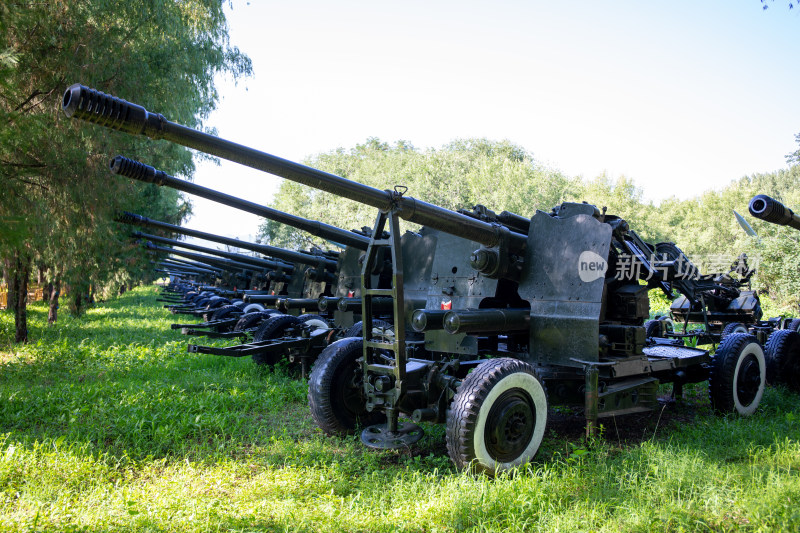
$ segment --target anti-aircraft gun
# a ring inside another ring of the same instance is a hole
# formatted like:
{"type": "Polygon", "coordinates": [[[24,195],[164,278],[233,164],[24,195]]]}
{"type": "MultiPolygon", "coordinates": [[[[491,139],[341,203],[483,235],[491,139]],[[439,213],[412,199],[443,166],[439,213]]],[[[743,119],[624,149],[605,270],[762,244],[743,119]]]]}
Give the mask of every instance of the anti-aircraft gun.
{"type": "Polygon", "coordinates": [[[647,336],[678,338],[697,344],[717,344],[729,334],[754,332],[760,342],[764,341],[772,327],[761,322],[763,314],[757,292],[750,289],[750,280],[756,271],[748,266],[746,254],[741,254],[729,267],[726,272],[703,274],[673,242],[657,243],[652,251],[656,266],[661,263],[676,265],[676,274],[668,284],[668,293],[671,297],[674,290],[679,293],[670,306],[670,319],[663,318],[646,322],[647,336]],[[683,323],[684,334],[673,331],[672,321],[683,323]],[[700,324],[701,329],[690,329],[689,324],[700,324]]]}
{"type": "MultiPolygon", "coordinates": [[[[131,225],[149,227],[254,251],[270,257],[292,263],[275,263],[274,269],[267,274],[272,286],[273,291],[244,291],[239,295],[249,299],[255,296],[273,296],[275,292],[285,298],[301,299],[307,297],[304,301],[312,301],[316,304],[318,296],[330,296],[330,282],[335,279],[336,255],[319,253],[315,254],[294,251],[276,247],[243,241],[174,225],[125,212],[118,220],[131,225]],[[299,275],[298,270],[305,266],[304,275],[299,275]]],[[[221,308],[216,314],[223,313],[223,318],[199,324],[173,324],[171,329],[181,329],[183,334],[217,337],[247,336],[245,332],[257,326],[260,318],[265,318],[276,313],[264,313],[265,309],[259,305],[254,304],[262,314],[254,317],[249,317],[245,324],[238,324],[239,317],[245,306],[221,308]]],[[[297,306],[290,311],[296,314],[302,307],[297,306]]]]}
{"type": "MultiPolygon", "coordinates": [[[[226,279],[233,277],[241,277],[242,273],[239,269],[229,268],[223,268],[218,265],[214,265],[172,256],[168,256],[161,259],[159,263],[151,262],[175,269],[185,271],[193,272],[203,276],[203,280],[196,280],[192,281],[184,280],[177,284],[171,284],[163,289],[166,294],[155,301],[173,302],[178,294],[185,296],[186,291],[191,291],[194,287],[199,285],[214,286],[226,279]]],[[[164,250],[157,251],[151,250],[155,253],[159,253],[164,250]]],[[[178,298],[179,303],[183,298],[178,298]]]]}
{"type": "MultiPolygon", "coordinates": [[[[800,392],[800,319],[795,318],[785,322],[784,329],[778,330],[771,334],[765,345],[765,351],[767,359],[767,378],[770,383],[781,383],[796,391],[800,392]]],[[[760,194],[753,197],[749,203],[748,209],[751,215],[762,220],[778,225],[787,226],[796,230],[800,230],[800,217],[780,202],[767,195],[760,194]]]]}
{"type": "Polygon", "coordinates": [[[276,261],[276,269],[268,276],[272,282],[278,279],[289,279],[283,294],[290,298],[297,298],[305,294],[321,296],[326,292],[325,282],[331,283],[336,266],[337,252],[323,252],[315,249],[308,252],[297,251],[230,238],[162,222],[126,212],[119,220],[127,224],[156,228],[170,232],[253,251],[276,261]],[[304,271],[300,273],[295,272],[296,267],[303,267],[304,271]],[[284,262],[279,265],[278,260],[284,262]]]}
{"type": "Polygon", "coordinates": [[[207,263],[223,271],[233,274],[236,278],[246,282],[255,279],[267,280],[267,274],[275,263],[271,261],[262,260],[239,254],[234,254],[158,236],[135,231],[131,236],[145,240],[145,247],[149,250],[156,252],[176,255],[193,260],[207,263]],[[190,249],[204,253],[195,253],[156,245],[154,242],[190,249]]]}
{"type": "Polygon", "coordinates": [[[315,421],[327,433],[351,433],[360,423],[367,426],[360,435],[367,446],[386,448],[407,446],[423,436],[417,425],[399,420],[401,414],[417,422],[424,420],[447,424],[446,439],[449,453],[456,465],[492,472],[512,468],[533,458],[545,433],[548,404],[583,405],[590,433],[600,417],[653,409],[658,382],[681,384],[709,380],[710,399],[716,410],[747,415],[755,411],[763,394],[765,366],[762,349],[754,337],[742,333],[728,336],[712,358],[708,351],[685,347],[679,342],[646,338],[643,322],[648,315],[647,287],[614,275],[624,255],[640,256],[645,274],[659,276],[664,284],[674,279],[674,266],[658,271],[648,258],[648,246],[631,231],[625,221],[587,204],[564,203],[550,213],[538,211],[522,228],[486,221],[408,197],[402,187],[382,191],[177,125],[141,107],[76,84],[66,91],[63,103],[65,114],[124,131],[169,140],[377,208],[379,212],[362,271],[369,274],[387,255],[392,263],[392,286],[375,288],[369,276],[362,277],[363,338],[345,338],[326,347],[317,361],[309,382],[309,404],[315,421]],[[377,298],[392,298],[394,329],[375,332],[372,309],[377,298]],[[423,225],[421,231],[399,234],[399,218],[423,225]],[[406,323],[414,323],[415,336],[406,323]]]}
{"type": "MultiPolygon", "coordinates": [[[[317,221],[305,219],[185,181],[176,178],[142,163],[118,156],[110,162],[112,172],[126,177],[173,188],[261,216],[291,226],[346,247],[340,252],[318,252],[306,254],[251,243],[250,249],[307,265],[303,272],[270,273],[268,277],[276,284],[269,293],[256,295],[246,294],[243,299],[253,305],[275,305],[285,313],[299,315],[298,311],[318,312],[322,317],[305,314],[292,318],[273,315],[259,325],[251,320],[246,326],[258,325],[252,342],[236,346],[225,347],[188,345],[189,352],[238,357],[250,355],[257,363],[275,362],[278,354],[286,354],[290,360],[300,360],[306,367],[327,344],[343,335],[360,334],[361,301],[360,297],[361,261],[369,243],[369,229],[348,231],[317,221]],[[281,291],[280,282],[291,289],[281,291]]],[[[135,219],[126,219],[122,221],[146,225],[232,245],[241,244],[236,241],[158,222],[135,219]]],[[[238,322],[232,332],[215,333],[210,336],[238,336],[245,326],[238,322]]],[[[376,312],[391,313],[390,303],[384,298],[375,309],[376,312]]],[[[373,274],[377,283],[386,283],[387,271],[383,268],[373,274]]],[[[185,333],[200,333],[187,326],[185,333]]]]}
{"type": "MultiPolygon", "coordinates": [[[[259,271],[257,266],[251,263],[240,263],[229,258],[217,257],[220,251],[212,249],[204,249],[212,255],[204,255],[171,248],[158,246],[149,241],[145,243],[147,249],[154,252],[180,256],[203,262],[223,272],[222,279],[231,276],[246,284],[264,277],[264,271],[259,271]]],[[[223,318],[220,314],[222,307],[235,303],[222,295],[216,294],[222,291],[221,287],[207,286],[198,293],[188,293],[181,302],[169,301],[165,307],[175,314],[185,314],[195,316],[201,316],[215,320],[223,318]]],[[[155,236],[147,235],[145,236],[157,240],[162,238],[155,236]]],[[[238,293],[234,290],[230,296],[237,297],[238,293]]],[[[244,306],[242,312],[253,311],[244,306]]],[[[261,311],[265,310],[261,306],[254,304],[261,311]]],[[[173,258],[174,262],[182,259],[173,258]]],[[[140,238],[146,234],[139,233],[140,238]]]]}
{"type": "MultiPolygon", "coordinates": [[[[112,173],[145,182],[165,186],[269,219],[301,230],[345,247],[343,251],[335,254],[324,252],[298,276],[283,275],[275,277],[275,281],[301,283],[305,277],[310,283],[303,297],[277,293],[247,300],[268,305],[282,304],[282,310],[301,309],[309,311],[333,312],[340,298],[357,297],[360,290],[360,273],[359,256],[368,248],[369,236],[363,231],[348,231],[325,223],[296,216],[179,179],[153,167],[118,155],[109,163],[112,173]],[[334,269],[336,276],[331,280],[331,262],[336,261],[334,269]]],[[[344,324],[353,317],[343,317],[338,320],[344,324]]]]}

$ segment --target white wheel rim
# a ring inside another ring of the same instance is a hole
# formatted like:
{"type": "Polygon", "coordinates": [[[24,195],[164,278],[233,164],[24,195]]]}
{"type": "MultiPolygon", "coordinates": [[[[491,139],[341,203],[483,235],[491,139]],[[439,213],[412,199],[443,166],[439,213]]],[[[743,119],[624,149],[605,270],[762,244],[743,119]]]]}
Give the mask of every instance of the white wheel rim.
{"type": "Polygon", "coordinates": [[[324,320],[320,319],[311,319],[304,322],[307,325],[314,329],[312,331],[325,330],[331,329],[328,325],[324,320]]]}
{"type": "Polygon", "coordinates": [[[246,314],[254,312],[261,312],[265,310],[265,308],[259,304],[249,304],[243,309],[243,313],[246,314]]]}
{"type": "Polygon", "coordinates": [[[754,413],[758,407],[763,394],[766,375],[766,369],[764,353],[760,345],[756,342],[752,342],[745,347],[737,360],[733,378],[733,398],[736,411],[743,416],[748,416],[754,413]],[[739,399],[737,386],[739,374],[742,364],[748,355],[753,355],[759,363],[760,381],[758,390],[754,399],[748,406],[743,405],[739,399]]]}
{"type": "Polygon", "coordinates": [[[480,407],[473,441],[475,456],[479,463],[486,467],[499,471],[506,470],[520,465],[526,462],[534,456],[540,445],[544,435],[547,416],[547,403],[544,389],[539,381],[532,375],[525,372],[517,372],[504,378],[493,387],[480,407]],[[492,407],[499,396],[506,391],[515,388],[522,389],[530,395],[536,409],[536,422],[531,440],[525,450],[513,461],[502,463],[497,461],[490,456],[485,443],[485,428],[487,419],[492,407]]]}

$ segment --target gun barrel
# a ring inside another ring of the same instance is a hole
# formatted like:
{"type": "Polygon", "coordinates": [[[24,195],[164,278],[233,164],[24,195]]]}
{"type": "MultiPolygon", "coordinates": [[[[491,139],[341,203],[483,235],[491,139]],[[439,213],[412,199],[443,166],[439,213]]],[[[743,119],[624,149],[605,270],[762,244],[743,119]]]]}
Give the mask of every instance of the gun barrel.
{"type": "Polygon", "coordinates": [[[275,257],[285,261],[296,262],[311,265],[323,264],[326,268],[336,268],[336,261],[322,256],[318,256],[271,246],[248,242],[170,224],[124,211],[122,216],[118,218],[119,221],[127,224],[157,228],[176,233],[258,252],[271,257],[275,257]]]}
{"type": "Polygon", "coordinates": [[[158,266],[165,268],[173,268],[196,272],[201,273],[214,274],[218,274],[219,270],[215,269],[196,267],[175,262],[166,261],[162,261],[158,266]]]}
{"type": "Polygon", "coordinates": [[[180,266],[180,264],[184,264],[196,268],[201,268],[211,270],[217,272],[222,271],[218,267],[194,261],[184,259],[176,258],[170,258],[170,261],[162,260],[163,263],[172,263],[177,264],[174,266],[180,266]]]}
{"type": "Polygon", "coordinates": [[[164,244],[170,245],[219,256],[241,263],[249,264],[262,269],[276,269],[281,268],[288,271],[292,271],[294,267],[291,265],[234,253],[217,250],[176,240],[139,232],[134,232],[133,237],[146,239],[164,244]]]}
{"type": "Polygon", "coordinates": [[[449,333],[453,334],[465,332],[474,333],[478,332],[495,333],[519,331],[525,331],[529,329],[530,319],[530,310],[526,309],[477,309],[475,310],[460,310],[447,312],[443,319],[443,327],[449,333]]]}
{"type": "Polygon", "coordinates": [[[788,226],[794,229],[800,230],[800,216],[796,215],[791,209],[785,206],[780,202],[767,195],[760,194],[753,197],[750,202],[748,208],[750,213],[755,217],[775,224],[788,226]]]}
{"type": "Polygon", "coordinates": [[[238,271],[242,270],[259,271],[258,268],[250,264],[241,263],[220,257],[213,257],[201,254],[177,250],[170,248],[158,246],[149,241],[146,246],[149,250],[168,253],[177,255],[211,264],[227,271],[238,271]]]}
{"type": "Polygon", "coordinates": [[[110,168],[113,173],[137,180],[168,187],[201,197],[284,224],[291,226],[306,232],[344,245],[353,246],[359,249],[366,250],[369,243],[369,238],[322,222],[303,218],[229,195],[183,180],[174,177],[143,163],[122,156],[118,156],[110,161],[110,168]]]}
{"type": "Polygon", "coordinates": [[[335,175],[293,162],[171,122],[161,115],[149,112],[143,107],[79,84],[74,84],[65,91],[62,102],[62,109],[66,115],[127,133],[144,135],[153,139],[163,139],[272,174],[385,211],[393,210],[400,218],[493,247],[507,240],[511,248],[518,251],[523,249],[527,240],[526,235],[506,230],[505,234],[502,228],[404,195],[395,186],[395,191],[380,190],[335,175]]]}

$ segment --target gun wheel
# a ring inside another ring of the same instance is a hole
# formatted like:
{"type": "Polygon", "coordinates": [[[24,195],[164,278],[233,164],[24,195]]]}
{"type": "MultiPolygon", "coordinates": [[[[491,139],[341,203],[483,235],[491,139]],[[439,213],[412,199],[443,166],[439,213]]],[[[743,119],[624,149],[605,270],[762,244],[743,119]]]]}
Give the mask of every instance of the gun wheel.
{"type": "MultiPolygon", "coordinates": [[[[283,336],[286,329],[300,323],[296,316],[279,314],[271,317],[264,321],[253,334],[254,342],[277,339],[283,336]]],[[[252,359],[257,364],[262,364],[273,365],[278,362],[279,354],[275,353],[269,353],[267,354],[253,354],[252,359]]]]}
{"type": "MultiPolygon", "coordinates": [[[[238,313],[240,311],[236,306],[230,305],[226,305],[218,308],[210,315],[210,321],[223,320],[221,319],[227,318],[234,312],[238,313]]],[[[221,332],[230,331],[232,328],[229,326],[219,326],[215,328],[217,332],[221,332]]]]}
{"type": "Polygon", "coordinates": [[[721,342],[731,334],[748,334],[749,332],[745,324],[739,322],[727,323],[722,330],[720,337],[721,342]]]}
{"type": "Polygon", "coordinates": [[[267,310],[269,311],[252,312],[242,315],[234,327],[234,331],[243,331],[254,327],[261,323],[261,321],[270,317],[277,313],[269,312],[274,310],[267,310]]]}
{"type": "Polygon", "coordinates": [[[760,402],[766,382],[766,366],[764,352],[754,336],[748,334],[734,333],[725,337],[712,358],[709,380],[709,394],[711,403],[715,410],[721,413],[737,413],[742,416],[748,416],[754,413],[760,402]]]}
{"type": "Polygon", "coordinates": [[[661,323],[657,320],[649,320],[644,323],[645,330],[647,338],[656,337],[661,337],[661,323]]]}
{"type": "Polygon", "coordinates": [[[333,435],[346,435],[354,433],[357,427],[361,425],[367,426],[385,422],[385,416],[378,412],[367,412],[366,407],[366,399],[364,395],[362,370],[359,360],[363,354],[363,340],[359,338],[344,338],[326,347],[317,358],[310,376],[308,398],[312,416],[317,424],[325,433],[333,435]]]}
{"type": "Polygon", "coordinates": [[[792,390],[800,392],[800,333],[792,329],[775,330],[768,339],[765,347],[766,369],[767,382],[771,384],[784,384],[792,390]]]}
{"type": "Polygon", "coordinates": [[[783,329],[795,331],[800,333],[800,319],[791,319],[786,322],[783,329]]]}
{"type": "Polygon", "coordinates": [[[647,338],[656,337],[664,337],[668,334],[674,331],[673,321],[669,318],[662,318],[664,317],[645,321],[644,324],[647,338]]]}
{"type": "Polygon", "coordinates": [[[544,435],[547,418],[547,402],[545,390],[534,368],[525,362],[508,358],[499,358],[484,362],[465,378],[452,401],[447,417],[446,439],[448,452],[455,465],[460,468],[471,467],[478,471],[490,474],[510,469],[528,462],[535,456],[544,435]]]}

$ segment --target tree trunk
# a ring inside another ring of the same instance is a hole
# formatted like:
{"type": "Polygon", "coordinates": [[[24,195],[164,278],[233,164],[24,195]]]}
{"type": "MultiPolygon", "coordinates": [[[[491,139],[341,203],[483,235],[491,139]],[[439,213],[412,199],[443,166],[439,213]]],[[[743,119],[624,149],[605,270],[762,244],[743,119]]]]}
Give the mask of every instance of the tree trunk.
{"type": "Polygon", "coordinates": [[[30,274],[31,264],[31,258],[25,251],[15,250],[12,279],[13,291],[9,291],[9,301],[14,300],[15,326],[16,331],[15,338],[15,343],[27,343],[28,339],[27,316],[28,279],[30,274]]]}
{"type": "Polygon", "coordinates": [[[52,293],[54,289],[53,283],[54,282],[50,281],[42,288],[43,292],[43,301],[49,301],[52,295],[52,293]]]}
{"type": "Polygon", "coordinates": [[[82,313],[83,309],[83,304],[81,294],[79,290],[72,289],[75,290],[72,301],[70,305],[70,312],[73,316],[78,317],[82,313]]]}
{"type": "Polygon", "coordinates": [[[52,285],[52,289],[50,293],[49,301],[48,324],[53,324],[57,321],[57,317],[58,303],[60,292],[60,280],[56,279],[52,285]]]}
{"type": "Polygon", "coordinates": [[[15,250],[13,255],[4,261],[4,275],[6,282],[8,292],[7,301],[7,309],[12,312],[15,312],[16,306],[16,293],[17,289],[15,283],[16,278],[15,273],[15,269],[17,253],[15,250]]]}

